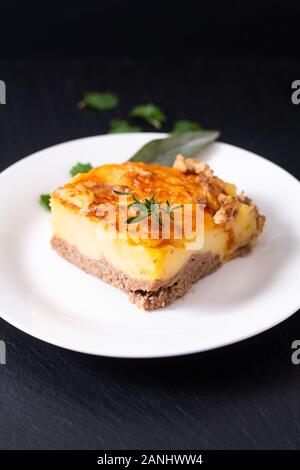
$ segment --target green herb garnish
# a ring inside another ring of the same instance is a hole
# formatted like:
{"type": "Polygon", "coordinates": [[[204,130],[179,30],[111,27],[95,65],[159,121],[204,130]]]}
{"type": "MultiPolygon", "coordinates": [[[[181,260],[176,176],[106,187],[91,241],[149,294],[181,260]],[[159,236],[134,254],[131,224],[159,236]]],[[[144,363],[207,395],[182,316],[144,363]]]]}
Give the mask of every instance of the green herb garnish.
{"type": "Polygon", "coordinates": [[[72,167],[70,171],[71,176],[75,176],[79,173],[86,173],[92,169],[93,168],[91,164],[89,163],[82,164],[84,163],[82,163],[78,163],[72,167]]]}
{"type": "Polygon", "coordinates": [[[174,217],[172,212],[175,210],[183,207],[182,205],[178,205],[171,207],[169,201],[167,200],[165,204],[166,206],[166,208],[162,208],[163,211],[167,213],[172,220],[174,220],[174,217]]]}
{"type": "Polygon", "coordinates": [[[40,194],[39,202],[42,207],[46,210],[49,211],[51,210],[50,205],[50,198],[51,198],[50,194],[42,194],[41,196],[40,194]]]}
{"type": "Polygon", "coordinates": [[[118,96],[116,94],[108,92],[101,93],[92,91],[85,93],[83,98],[78,104],[79,108],[83,108],[87,107],[91,109],[103,111],[112,109],[118,106],[119,102],[118,96]]]}
{"type": "Polygon", "coordinates": [[[187,132],[193,132],[198,131],[203,129],[201,125],[196,122],[191,121],[187,120],[181,120],[175,122],[173,127],[172,134],[181,134],[187,132]]]}
{"type": "Polygon", "coordinates": [[[146,105],[141,105],[134,107],[130,113],[130,116],[133,117],[141,119],[158,129],[161,128],[163,122],[164,123],[166,119],[165,115],[160,108],[153,104],[144,104],[146,105]]]}
{"type": "Polygon", "coordinates": [[[119,195],[131,195],[131,193],[126,191],[123,191],[113,190],[113,192],[119,195]]]}
{"type": "Polygon", "coordinates": [[[126,220],[126,224],[138,223],[146,218],[153,216],[160,226],[164,226],[161,216],[160,211],[162,211],[168,215],[170,219],[174,220],[173,211],[177,209],[182,207],[182,205],[178,205],[173,207],[172,208],[168,200],[164,203],[158,202],[156,198],[154,192],[151,198],[145,198],[144,201],[137,198],[133,193],[129,192],[125,192],[113,190],[114,193],[121,195],[130,195],[134,201],[128,205],[128,209],[134,206],[140,212],[138,215],[130,217],[126,220]]]}
{"type": "Polygon", "coordinates": [[[131,124],[124,120],[115,119],[110,122],[110,133],[126,133],[137,132],[141,132],[142,129],[140,127],[131,125],[131,124]]]}

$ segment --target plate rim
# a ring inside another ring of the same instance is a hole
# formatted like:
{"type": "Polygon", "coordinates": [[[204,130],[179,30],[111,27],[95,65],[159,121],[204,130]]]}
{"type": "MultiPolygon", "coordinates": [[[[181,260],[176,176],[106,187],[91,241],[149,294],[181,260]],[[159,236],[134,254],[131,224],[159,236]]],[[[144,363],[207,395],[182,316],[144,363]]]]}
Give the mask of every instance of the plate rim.
{"type": "MultiPolygon", "coordinates": [[[[136,136],[159,137],[163,138],[170,135],[169,133],[151,132],[133,132],[131,133],[122,133],[93,135],[69,140],[52,145],[36,151],[31,154],[25,156],[3,169],[0,173],[0,179],[7,173],[8,173],[20,164],[24,163],[28,159],[33,159],[38,158],[40,154],[50,150],[57,149],[66,145],[73,144],[81,141],[88,140],[108,138],[109,139],[119,136],[131,138],[136,136]]],[[[261,159],[285,173],[286,176],[290,177],[298,183],[300,184],[300,180],[295,176],[287,170],[278,164],[269,159],[251,151],[247,149],[231,144],[218,140],[211,143],[213,144],[211,145],[220,144],[227,147],[236,149],[241,150],[256,158],[261,159]]]]}
{"type": "MultiPolygon", "coordinates": [[[[0,309],[0,317],[9,324],[28,335],[39,340],[60,348],[94,356],[124,359],[155,359],[171,357],[177,357],[195,354],[207,351],[220,349],[249,339],[269,330],[282,323],[296,313],[300,308],[300,299],[297,308],[293,307],[291,313],[290,311],[281,317],[279,322],[277,318],[266,326],[257,329],[255,333],[251,332],[242,335],[237,339],[219,341],[219,344],[211,347],[205,347],[201,348],[201,344],[196,348],[191,348],[187,351],[182,350],[177,352],[163,352],[139,353],[128,354],[119,352],[115,354],[111,352],[107,353],[97,352],[93,350],[91,351],[86,348],[76,347],[76,345],[70,346],[63,345],[55,341],[33,332],[25,326],[20,325],[18,321],[11,320],[8,315],[0,309]]],[[[53,145],[37,151],[29,155],[24,157],[5,168],[0,174],[0,181],[17,167],[22,165],[28,160],[33,160],[40,157],[44,152],[50,151],[66,145],[70,145],[88,140],[111,139],[115,138],[116,134],[104,134],[102,135],[94,135],[70,140],[53,145]]],[[[219,141],[214,143],[245,152],[250,156],[263,161],[268,164],[281,171],[284,175],[300,185],[299,180],[293,175],[279,165],[261,156],[246,149],[219,141]]],[[[141,133],[121,133],[116,135],[121,136],[125,136],[129,139],[139,136],[143,136],[151,138],[164,137],[169,134],[155,132],[147,133],[143,132],[141,133]]]]}

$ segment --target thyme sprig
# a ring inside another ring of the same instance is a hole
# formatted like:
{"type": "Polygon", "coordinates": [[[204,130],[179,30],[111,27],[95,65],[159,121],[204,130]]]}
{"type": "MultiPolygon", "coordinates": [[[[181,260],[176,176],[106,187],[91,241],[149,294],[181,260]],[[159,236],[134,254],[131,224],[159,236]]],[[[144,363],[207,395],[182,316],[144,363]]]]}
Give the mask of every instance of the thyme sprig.
{"type": "Polygon", "coordinates": [[[134,207],[139,211],[139,215],[129,217],[126,221],[127,224],[137,223],[140,222],[146,218],[153,216],[160,226],[164,226],[160,212],[161,211],[165,213],[169,216],[171,220],[175,220],[174,219],[173,211],[182,207],[182,205],[178,205],[171,207],[169,200],[166,200],[165,203],[158,202],[154,192],[150,198],[145,198],[144,201],[137,198],[134,193],[121,191],[113,190],[114,193],[121,195],[129,195],[133,198],[133,202],[128,205],[128,209],[134,207]]]}

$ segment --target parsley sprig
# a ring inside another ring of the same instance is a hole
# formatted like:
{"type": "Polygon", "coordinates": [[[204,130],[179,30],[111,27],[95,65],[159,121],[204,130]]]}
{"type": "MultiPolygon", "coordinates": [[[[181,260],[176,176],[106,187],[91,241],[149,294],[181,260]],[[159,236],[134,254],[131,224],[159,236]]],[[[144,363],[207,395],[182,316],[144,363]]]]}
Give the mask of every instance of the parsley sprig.
{"type": "Polygon", "coordinates": [[[50,203],[51,195],[49,194],[42,194],[41,196],[40,194],[39,201],[40,205],[46,210],[49,211],[51,210],[50,203]]]}
{"type": "Polygon", "coordinates": [[[166,117],[163,111],[157,106],[151,103],[149,104],[145,104],[136,106],[130,111],[130,116],[136,118],[143,120],[154,127],[160,129],[165,121],[166,117]]]}
{"type": "Polygon", "coordinates": [[[79,162],[70,169],[70,173],[73,177],[77,175],[79,173],[86,173],[90,171],[93,168],[91,164],[89,163],[81,163],[79,162]]]}
{"type": "Polygon", "coordinates": [[[153,216],[156,221],[158,222],[159,226],[164,226],[160,211],[164,212],[169,216],[171,220],[174,220],[173,210],[174,211],[177,209],[182,207],[182,205],[178,205],[171,207],[169,200],[166,200],[165,203],[158,202],[154,192],[150,198],[145,198],[144,201],[137,198],[134,193],[121,191],[113,190],[114,193],[121,195],[129,195],[133,198],[133,202],[128,205],[128,209],[134,207],[139,210],[139,214],[135,216],[129,217],[126,221],[127,224],[137,223],[140,222],[146,218],[153,216]]]}
{"type": "Polygon", "coordinates": [[[92,91],[84,94],[83,99],[78,103],[78,107],[82,109],[86,107],[94,110],[101,111],[110,110],[118,106],[119,102],[118,96],[114,93],[108,92],[101,92],[92,91]]]}
{"type": "Polygon", "coordinates": [[[110,133],[126,133],[137,132],[141,132],[142,130],[140,127],[131,125],[128,121],[124,120],[115,119],[110,122],[110,133]]]}

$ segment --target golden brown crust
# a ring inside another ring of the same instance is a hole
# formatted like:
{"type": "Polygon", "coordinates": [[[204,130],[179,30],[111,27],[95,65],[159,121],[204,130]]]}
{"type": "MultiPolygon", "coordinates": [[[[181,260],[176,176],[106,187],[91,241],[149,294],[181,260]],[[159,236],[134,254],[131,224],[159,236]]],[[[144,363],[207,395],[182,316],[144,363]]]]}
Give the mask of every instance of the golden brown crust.
{"type": "MultiPolygon", "coordinates": [[[[84,174],[79,174],[63,187],[56,190],[52,195],[52,201],[56,201],[74,211],[96,221],[103,220],[99,207],[108,204],[114,208],[117,221],[124,208],[133,201],[133,195],[142,201],[154,194],[158,203],[164,203],[168,200],[172,206],[177,205],[192,204],[196,209],[196,204],[204,204],[204,217],[205,227],[211,227],[229,222],[237,215],[241,204],[246,204],[253,207],[256,212],[258,235],[263,228],[264,217],[260,215],[257,208],[248,197],[242,193],[237,196],[235,186],[223,181],[215,176],[209,166],[203,162],[178,155],[172,168],[133,162],[128,162],[120,164],[103,165],[84,174]],[[124,192],[129,194],[121,197],[117,192],[124,192]]],[[[152,246],[166,243],[162,238],[162,234],[160,230],[158,240],[153,241],[150,236],[146,242],[144,234],[139,238],[141,244],[152,246]]],[[[176,228],[171,220],[171,234],[167,242],[175,244],[175,237],[176,228]]],[[[197,213],[193,208],[193,217],[197,213]]],[[[115,229],[121,230],[118,224],[115,229]]]]}
{"type": "Polygon", "coordinates": [[[117,207],[119,206],[119,195],[113,191],[128,192],[129,203],[131,201],[129,193],[134,193],[136,197],[142,200],[155,194],[158,201],[163,202],[167,199],[173,204],[179,204],[192,203],[195,196],[207,196],[218,204],[217,198],[219,194],[225,190],[225,183],[213,176],[207,164],[190,159],[186,159],[190,168],[197,167],[196,172],[190,171],[185,173],[175,168],[164,167],[157,165],[149,165],[142,163],[127,162],[122,164],[103,165],[84,174],[80,174],[63,187],[54,192],[52,196],[75,210],[89,207],[92,215],[95,211],[95,207],[99,204],[109,203],[117,207]]]}

